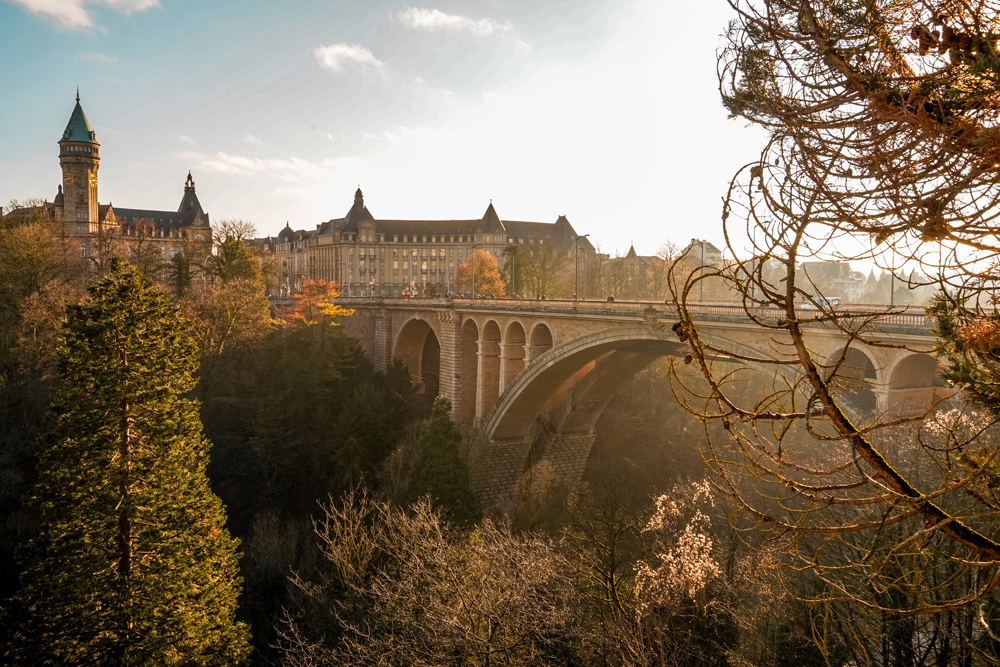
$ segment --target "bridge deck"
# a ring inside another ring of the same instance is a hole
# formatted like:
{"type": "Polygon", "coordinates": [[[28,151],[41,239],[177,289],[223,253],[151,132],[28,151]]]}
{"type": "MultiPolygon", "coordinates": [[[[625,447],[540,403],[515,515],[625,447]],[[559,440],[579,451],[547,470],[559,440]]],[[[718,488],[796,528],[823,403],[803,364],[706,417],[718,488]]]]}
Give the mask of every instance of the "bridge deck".
{"type": "MultiPolygon", "coordinates": [[[[601,300],[486,298],[475,299],[455,297],[432,298],[370,297],[337,298],[337,304],[353,308],[428,309],[443,308],[472,312],[525,312],[535,314],[571,316],[645,318],[652,316],[664,320],[677,320],[677,308],[669,303],[653,301],[611,301],[601,300]]],[[[871,304],[847,304],[835,311],[848,317],[878,314],[879,331],[930,335],[934,320],[926,314],[924,307],[875,305],[871,304]]],[[[747,311],[742,304],[731,302],[688,303],[688,310],[696,320],[722,322],[747,323],[747,311]]],[[[753,315],[766,321],[773,322],[785,317],[785,312],[776,308],[750,306],[749,310],[753,315]]],[[[810,308],[796,308],[797,319],[808,322],[820,316],[820,311],[810,308]]]]}

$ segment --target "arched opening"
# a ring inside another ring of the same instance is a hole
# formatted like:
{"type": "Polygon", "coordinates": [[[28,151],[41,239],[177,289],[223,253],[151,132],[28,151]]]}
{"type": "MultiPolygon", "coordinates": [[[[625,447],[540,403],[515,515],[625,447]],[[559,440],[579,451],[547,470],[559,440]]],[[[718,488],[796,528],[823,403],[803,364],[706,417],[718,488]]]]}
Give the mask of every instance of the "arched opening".
{"type": "Polygon", "coordinates": [[[526,354],[526,340],[524,328],[519,322],[514,322],[509,325],[504,339],[503,380],[501,390],[516,377],[519,372],[524,369],[526,354]]]}
{"type": "Polygon", "coordinates": [[[426,399],[430,402],[438,396],[440,383],[439,373],[440,369],[440,344],[432,329],[427,336],[424,343],[421,361],[421,381],[426,399]]]}
{"type": "Polygon", "coordinates": [[[462,380],[461,401],[459,407],[459,419],[464,423],[471,424],[476,416],[477,399],[478,355],[479,328],[474,320],[468,319],[462,325],[462,380]]]}
{"type": "MultiPolygon", "coordinates": [[[[847,351],[844,361],[838,369],[837,376],[832,385],[838,398],[844,401],[857,415],[868,415],[877,408],[877,400],[871,384],[878,376],[874,363],[865,353],[858,349],[852,348],[847,351]]],[[[837,355],[831,358],[831,363],[839,358],[843,351],[842,349],[837,355]]]]}
{"type": "Polygon", "coordinates": [[[500,378],[500,358],[501,332],[498,324],[491,320],[483,326],[479,347],[479,376],[478,390],[479,406],[477,410],[477,416],[481,417],[489,412],[499,396],[500,378]]]}
{"type": "Polygon", "coordinates": [[[411,320],[404,325],[397,338],[394,357],[402,361],[409,371],[412,377],[419,382],[417,393],[422,394],[431,402],[436,396],[439,388],[440,364],[440,345],[436,335],[428,323],[422,320],[411,320]]]}
{"type": "Polygon", "coordinates": [[[915,353],[907,356],[899,361],[892,372],[887,395],[887,408],[901,414],[917,414],[929,408],[935,400],[935,387],[943,396],[948,394],[940,377],[938,361],[932,355],[915,353]]]}
{"type": "Polygon", "coordinates": [[[528,362],[532,361],[545,352],[553,347],[553,338],[552,333],[548,326],[544,324],[537,324],[532,330],[531,334],[530,345],[528,351],[528,362]]]}
{"type": "Polygon", "coordinates": [[[933,387],[938,369],[938,364],[935,358],[926,354],[913,354],[904,358],[898,363],[893,371],[890,383],[893,389],[906,389],[926,387],[933,387]]]}

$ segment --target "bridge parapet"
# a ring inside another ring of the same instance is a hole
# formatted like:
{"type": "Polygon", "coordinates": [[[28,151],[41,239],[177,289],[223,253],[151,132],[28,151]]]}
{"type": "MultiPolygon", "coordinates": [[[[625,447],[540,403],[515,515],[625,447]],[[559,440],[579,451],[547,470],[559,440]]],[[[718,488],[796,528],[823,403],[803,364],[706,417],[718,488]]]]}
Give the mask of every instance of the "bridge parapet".
{"type": "MultiPolygon", "coordinates": [[[[337,298],[338,304],[355,309],[390,308],[416,310],[426,309],[433,310],[444,309],[464,312],[547,315],[586,317],[618,317],[647,318],[651,316],[662,320],[677,319],[678,310],[670,303],[654,301],[607,301],[599,300],[490,298],[476,299],[453,297],[428,298],[374,297],[337,298]]],[[[934,323],[923,307],[895,307],[871,304],[849,304],[836,311],[846,316],[878,313],[878,329],[887,332],[902,332],[901,327],[917,335],[930,333],[934,323]]],[[[703,302],[688,304],[688,312],[697,320],[720,322],[748,322],[747,310],[742,304],[731,302],[703,302]]],[[[748,311],[760,319],[773,322],[786,317],[785,311],[774,308],[752,307],[748,311]]],[[[794,310],[799,321],[822,326],[834,326],[827,322],[814,322],[822,314],[814,308],[801,307],[794,310]]]]}

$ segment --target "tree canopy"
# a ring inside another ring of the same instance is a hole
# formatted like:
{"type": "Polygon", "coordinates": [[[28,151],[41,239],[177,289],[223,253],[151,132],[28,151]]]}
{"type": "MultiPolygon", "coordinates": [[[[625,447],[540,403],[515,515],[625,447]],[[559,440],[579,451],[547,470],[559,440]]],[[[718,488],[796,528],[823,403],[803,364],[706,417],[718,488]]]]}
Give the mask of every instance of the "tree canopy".
{"type": "Polygon", "coordinates": [[[496,258],[491,254],[481,249],[476,249],[471,257],[461,264],[456,272],[456,284],[464,291],[471,293],[473,289],[473,279],[474,283],[475,296],[504,296],[506,286],[500,274],[496,258]]]}
{"type": "Polygon", "coordinates": [[[5,654],[12,664],[76,665],[231,665],[241,663],[249,651],[246,627],[234,619],[240,587],[237,545],[226,530],[224,506],[210,490],[205,472],[210,444],[202,434],[197,403],[182,397],[196,385],[197,347],[190,334],[190,325],[139,270],[116,258],[107,277],[89,287],[87,301],[69,307],[58,340],[56,367],[63,384],[52,409],[53,429],[41,444],[38,482],[29,501],[41,519],[40,532],[21,553],[22,587],[6,611],[5,622],[17,625],[5,654]]]}

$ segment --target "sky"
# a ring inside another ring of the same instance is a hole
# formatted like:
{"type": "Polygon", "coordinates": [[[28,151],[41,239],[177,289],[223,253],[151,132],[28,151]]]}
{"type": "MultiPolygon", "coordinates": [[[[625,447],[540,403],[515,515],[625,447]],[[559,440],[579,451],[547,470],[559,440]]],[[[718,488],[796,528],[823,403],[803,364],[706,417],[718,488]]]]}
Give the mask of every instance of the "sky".
{"type": "Polygon", "coordinates": [[[57,145],[75,103],[76,88],[101,147],[98,199],[121,207],[174,210],[180,202],[187,171],[192,171],[200,201],[212,218],[252,220],[261,235],[275,234],[287,224],[302,230],[347,213],[358,186],[375,219],[476,219],[493,202],[501,219],[552,222],[561,214],[605,252],[652,254],[667,240],[682,245],[698,237],[722,246],[721,198],[734,171],[757,158],[766,136],[743,121],[728,119],[719,99],[715,57],[732,12],[724,0],[437,0],[427,3],[380,0],[0,0],[0,125],[5,139],[0,156],[0,202],[54,197],[61,177],[57,145]]]}

